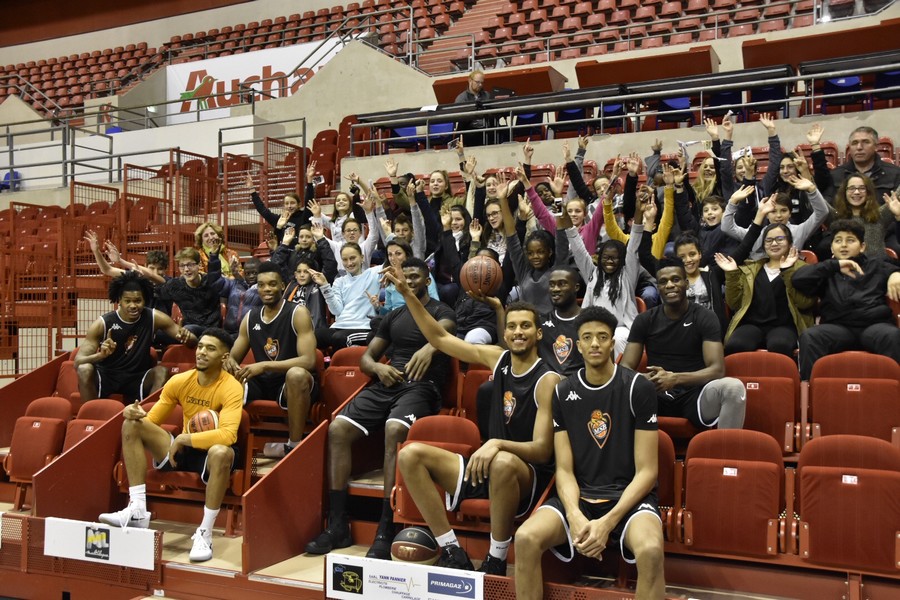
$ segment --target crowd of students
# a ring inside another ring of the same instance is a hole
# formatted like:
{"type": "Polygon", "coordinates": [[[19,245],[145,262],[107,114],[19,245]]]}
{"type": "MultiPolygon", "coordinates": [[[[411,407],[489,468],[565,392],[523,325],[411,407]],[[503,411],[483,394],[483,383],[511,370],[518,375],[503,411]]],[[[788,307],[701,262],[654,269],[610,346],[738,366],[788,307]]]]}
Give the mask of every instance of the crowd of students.
{"type": "MultiPolygon", "coordinates": [[[[245,385],[245,403],[261,397],[278,399],[289,415],[290,439],[265,451],[282,457],[301,441],[310,402],[314,402],[313,345],[329,353],[348,346],[367,346],[359,367],[374,380],[329,426],[329,525],[305,549],[317,555],[350,545],[347,491],[353,442],[384,429],[385,504],[369,557],[389,559],[394,530],[389,498],[397,463],[442,549],[441,566],[473,568],[448,523],[434,482],[447,490],[447,508],[466,497],[491,497],[491,548],[480,569],[505,575],[513,516],[529,508],[555,454],[558,496],[524,524],[515,540],[517,588],[520,598],[536,595],[541,553],[553,547],[559,556],[598,555],[612,539],[639,565],[639,589],[657,597],[662,589],[662,536],[652,517],[659,517],[653,493],[657,415],[685,417],[697,428],[742,428],[746,396],[741,382],[725,376],[724,354],[762,349],[796,358],[805,380],[818,357],[856,348],[900,359],[900,334],[887,298],[900,302],[900,266],[888,254],[900,236],[900,170],[876,155],[877,131],[861,126],[850,135],[848,162],[830,170],[821,148],[822,126],[812,125],[805,139],[812,147],[812,169],[801,152],[783,152],[773,119],[761,116],[769,137],[769,169],[761,179],[752,154],[733,151],[733,122],[705,122],[712,152],[693,174],[683,149],[673,160],[662,160],[659,142],[645,161],[636,153],[614,159],[611,171],[586,182],[582,171],[590,139],[578,138],[576,154],[563,142],[563,162],[549,181],[536,181],[531,170],[532,145],[524,143],[521,163],[483,170],[459,141],[457,152],[465,189],[453,194],[448,173],[438,168],[424,180],[401,172],[393,157],[384,163],[392,192],[386,197],[351,173],[349,191],[338,193],[332,215],[325,216],[309,183],[303,203],[293,194],[284,199],[281,215],[268,209],[246,180],[254,205],[272,228],[270,262],[230,259],[220,228],[208,223],[197,229],[197,245],[175,255],[182,277],[166,280],[164,257],[148,257],[147,268],[129,264],[107,243],[108,262],[95,235],[87,238],[106,274],[135,269],[109,296],[121,306],[93,325],[77,361],[84,399],[96,398],[123,349],[119,329],[145,318],[157,334],[193,344],[220,321],[219,298],[226,298],[225,333],[206,340],[207,353],[224,353],[221,367],[245,385]],[[468,460],[414,444],[396,454],[415,420],[437,412],[450,356],[492,368],[495,377],[479,391],[479,423],[486,444],[468,460]],[[459,272],[469,257],[488,255],[500,264],[504,283],[494,297],[462,290],[459,272]],[[173,300],[182,310],[184,329],[141,304],[165,311],[173,300]],[[622,428],[628,433],[605,447],[610,431],[622,428]],[[239,365],[251,348],[258,366],[239,365]],[[598,449],[584,465],[572,457],[598,449]],[[158,283],[154,295],[137,278],[158,283]],[[634,375],[646,356],[645,377],[634,375]]],[[[107,523],[124,524],[146,517],[140,488],[126,510],[106,516],[107,523]]],[[[209,520],[205,518],[198,557],[212,556],[209,520]]],[[[138,399],[162,383],[153,376],[127,392],[138,399]]],[[[147,365],[126,363],[135,374],[147,365]]]]}

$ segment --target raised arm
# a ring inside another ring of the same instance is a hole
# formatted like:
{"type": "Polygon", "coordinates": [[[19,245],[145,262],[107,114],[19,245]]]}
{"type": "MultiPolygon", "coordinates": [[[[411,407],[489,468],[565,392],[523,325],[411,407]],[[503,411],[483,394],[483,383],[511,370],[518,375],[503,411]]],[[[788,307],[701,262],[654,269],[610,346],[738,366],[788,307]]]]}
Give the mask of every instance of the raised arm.
{"type": "Polygon", "coordinates": [[[383,273],[386,280],[393,283],[398,292],[402,294],[406,301],[407,306],[421,332],[432,346],[439,351],[465,362],[481,364],[493,370],[503,351],[500,347],[495,346],[470,344],[460,339],[445,329],[426,309],[408,286],[404,278],[397,276],[392,268],[387,268],[383,273]]]}
{"type": "Polygon", "coordinates": [[[760,115],[759,122],[766,128],[768,137],[769,153],[768,163],[769,167],[761,183],[762,193],[767,195],[772,193],[779,176],[779,167],[782,156],[782,152],[779,138],[777,134],[774,120],[772,115],[765,113],[760,115]]]}

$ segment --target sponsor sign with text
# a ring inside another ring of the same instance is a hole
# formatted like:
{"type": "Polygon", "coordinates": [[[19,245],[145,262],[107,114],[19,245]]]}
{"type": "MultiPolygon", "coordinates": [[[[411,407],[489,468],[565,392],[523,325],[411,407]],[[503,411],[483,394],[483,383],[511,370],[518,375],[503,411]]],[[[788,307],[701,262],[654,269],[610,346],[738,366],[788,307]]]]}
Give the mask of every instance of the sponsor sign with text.
{"type": "Polygon", "coordinates": [[[124,529],[97,523],[55,518],[50,517],[45,520],[44,555],[88,561],[148,570],[154,569],[156,531],[150,529],[132,528],[124,529]]]}
{"type": "Polygon", "coordinates": [[[396,561],[388,561],[335,554],[326,555],[326,577],[325,582],[326,598],[352,600],[366,598],[415,600],[448,600],[454,598],[473,600],[484,600],[484,575],[480,573],[456,570],[396,561]]]}

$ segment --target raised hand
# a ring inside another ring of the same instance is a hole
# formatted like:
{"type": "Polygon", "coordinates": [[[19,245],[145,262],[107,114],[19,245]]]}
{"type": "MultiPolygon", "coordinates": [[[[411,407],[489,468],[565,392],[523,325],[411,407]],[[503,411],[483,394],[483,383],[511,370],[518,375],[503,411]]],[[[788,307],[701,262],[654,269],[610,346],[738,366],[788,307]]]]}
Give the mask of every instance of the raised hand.
{"type": "Polygon", "coordinates": [[[651,151],[654,153],[661,152],[661,151],[663,147],[663,142],[659,139],[655,139],[653,144],[651,144],[651,151]]]}
{"type": "Polygon", "coordinates": [[[806,134],[807,140],[810,145],[818,145],[821,139],[824,132],[823,126],[819,123],[814,123],[810,128],[806,134]]]}
{"type": "Polygon", "coordinates": [[[473,218],[469,226],[469,233],[472,240],[480,240],[482,235],[483,229],[477,218],[473,218]]]}
{"type": "Polygon", "coordinates": [[[731,256],[725,255],[721,253],[715,253],[714,258],[717,264],[721,270],[726,272],[730,271],[734,271],[738,270],[738,266],[735,260],[731,256]]]}
{"type": "Polygon", "coordinates": [[[521,162],[515,169],[516,176],[523,185],[526,190],[530,188],[531,184],[521,162]]]}
{"type": "Polygon", "coordinates": [[[310,199],[307,204],[307,208],[309,209],[311,213],[313,218],[318,219],[322,217],[322,212],[321,205],[314,199],[310,199]]]}
{"type": "Polygon", "coordinates": [[[530,136],[524,144],[522,150],[526,165],[527,164],[531,164],[534,152],[534,148],[530,143],[530,136]]]}
{"type": "Polygon", "coordinates": [[[295,226],[291,225],[285,228],[284,233],[282,237],[282,243],[286,246],[290,247],[294,239],[296,232],[294,227],[295,226]]]}
{"type": "Polygon", "coordinates": [[[326,285],[328,282],[326,276],[322,272],[314,270],[310,268],[308,270],[314,283],[315,283],[319,286],[326,285]]]}
{"type": "Polygon", "coordinates": [[[399,163],[390,157],[385,160],[384,165],[385,169],[387,173],[388,177],[392,179],[397,177],[399,163]]]}
{"type": "Polygon", "coordinates": [[[776,131],[773,115],[769,113],[762,113],[759,118],[759,121],[767,130],[769,137],[775,135],[776,131]]]}
{"type": "Polygon", "coordinates": [[[525,196],[520,194],[518,198],[518,218],[523,221],[527,221],[533,216],[533,212],[529,202],[528,201],[525,196]]]}
{"type": "Polygon", "coordinates": [[[731,119],[731,117],[726,116],[721,123],[721,127],[724,132],[724,136],[723,136],[725,140],[730,140],[732,139],[734,123],[731,119]]]}
{"type": "Polygon", "coordinates": [[[373,212],[375,208],[376,199],[378,195],[374,188],[370,188],[370,192],[363,200],[361,204],[363,209],[366,214],[373,212]]]}
{"type": "Polygon", "coordinates": [[[360,179],[359,175],[354,172],[349,173],[345,178],[351,182],[357,185],[359,185],[360,179]]]}
{"type": "Polygon", "coordinates": [[[574,226],[572,222],[571,218],[566,209],[563,205],[561,212],[555,215],[556,223],[558,230],[565,230],[574,226]]]}
{"type": "Polygon", "coordinates": [[[757,167],[758,162],[756,158],[751,155],[753,154],[749,154],[742,157],[741,159],[743,162],[745,169],[745,179],[756,179],[757,167]]]}
{"type": "Polygon", "coordinates": [[[104,359],[111,355],[115,350],[117,345],[115,341],[112,338],[112,330],[110,329],[107,334],[106,338],[100,345],[98,349],[98,353],[101,357],[101,359],[104,359]]]}
{"type": "Polygon", "coordinates": [[[642,160],[638,154],[633,152],[629,154],[626,160],[627,168],[630,176],[637,176],[641,169],[643,164],[642,160]]]}
{"type": "Polygon", "coordinates": [[[325,236],[324,232],[324,228],[321,222],[310,222],[310,230],[313,237],[316,241],[323,239],[325,236]]]}
{"type": "Polygon", "coordinates": [[[562,196],[567,176],[567,172],[564,166],[558,166],[556,169],[554,178],[549,183],[552,192],[556,198],[562,197],[562,196]]]}
{"type": "Polygon", "coordinates": [[[816,190],[815,184],[812,180],[802,177],[795,176],[790,176],[788,182],[796,189],[807,192],[811,192],[816,190]]]}
{"type": "Polygon", "coordinates": [[[799,253],[796,247],[792,246],[789,250],[786,255],[782,256],[780,260],[780,269],[787,269],[791,267],[795,264],[799,257],[799,253]]]}
{"type": "Polygon", "coordinates": [[[613,163],[612,170],[610,177],[610,187],[612,187],[612,182],[618,179],[621,172],[623,168],[626,168],[626,161],[622,159],[620,155],[618,155],[613,163]]]}
{"type": "Polygon", "coordinates": [[[746,186],[742,186],[733,193],[729,201],[733,204],[738,205],[747,198],[751,194],[756,190],[755,186],[746,186]]]}
{"type": "Polygon", "coordinates": [[[386,218],[380,218],[380,225],[384,234],[384,237],[387,238],[392,232],[391,221],[386,218]]]}
{"type": "Polygon", "coordinates": [[[571,151],[569,146],[568,141],[564,141],[563,146],[563,157],[565,163],[572,162],[573,159],[571,151]]]}
{"type": "Polygon", "coordinates": [[[884,202],[889,208],[891,212],[895,217],[896,220],[900,220],[900,198],[895,190],[889,194],[885,193],[883,196],[884,202]]]}
{"type": "Polygon", "coordinates": [[[590,139],[589,137],[585,135],[586,136],[580,136],[578,139],[578,145],[580,149],[586,149],[589,143],[590,139]]]}
{"type": "Polygon", "coordinates": [[[760,216],[764,217],[775,210],[775,199],[778,194],[773,194],[759,202],[757,211],[760,216]]]}
{"type": "Polygon", "coordinates": [[[704,123],[707,133],[713,141],[719,140],[718,126],[714,120],[710,118],[705,118],[704,123]]]}
{"type": "Polygon", "coordinates": [[[440,211],[440,217],[442,225],[444,231],[449,231],[451,227],[451,215],[449,209],[442,208],[440,211]]]}
{"type": "Polygon", "coordinates": [[[793,163],[800,177],[805,179],[812,180],[812,175],[807,160],[799,149],[795,153],[797,157],[793,159],[793,163]]]}
{"type": "Polygon", "coordinates": [[[246,187],[250,189],[250,190],[254,190],[256,189],[253,181],[252,175],[248,172],[245,177],[244,183],[246,187]]]}
{"type": "Polygon", "coordinates": [[[464,171],[470,178],[474,178],[476,175],[477,159],[473,154],[467,157],[464,167],[464,171]]]}
{"type": "Polygon", "coordinates": [[[306,171],[306,182],[311,183],[313,178],[315,175],[316,161],[314,160],[308,164],[306,171]]]}
{"type": "Polygon", "coordinates": [[[92,252],[97,253],[99,250],[99,242],[97,236],[95,232],[91,230],[86,230],[85,232],[84,239],[87,241],[92,252]]]}

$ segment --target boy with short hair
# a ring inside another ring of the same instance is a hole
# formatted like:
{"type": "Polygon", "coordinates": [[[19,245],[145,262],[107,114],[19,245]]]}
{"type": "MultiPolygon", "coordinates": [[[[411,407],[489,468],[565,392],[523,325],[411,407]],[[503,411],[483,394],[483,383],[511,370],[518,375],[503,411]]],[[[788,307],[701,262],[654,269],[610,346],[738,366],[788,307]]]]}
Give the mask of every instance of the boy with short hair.
{"type": "Polygon", "coordinates": [[[859,222],[844,219],[833,222],[830,228],[833,238],[831,247],[834,258],[795,271],[792,280],[795,289],[803,294],[820,297],[820,324],[807,329],[799,337],[800,352],[799,361],[801,379],[809,380],[814,362],[820,357],[845,351],[859,349],[888,356],[900,363],[900,329],[892,321],[893,315],[884,294],[896,301],[900,301],[900,268],[888,261],[865,256],[865,229],[859,222]]]}

